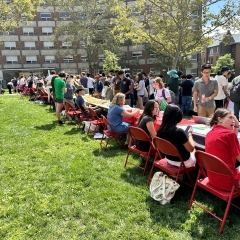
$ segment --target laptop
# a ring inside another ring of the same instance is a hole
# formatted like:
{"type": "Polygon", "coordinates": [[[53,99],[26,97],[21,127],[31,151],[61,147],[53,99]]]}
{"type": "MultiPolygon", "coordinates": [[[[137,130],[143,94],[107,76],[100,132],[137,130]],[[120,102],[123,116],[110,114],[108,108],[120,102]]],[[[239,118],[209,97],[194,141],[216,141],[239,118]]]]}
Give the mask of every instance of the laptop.
{"type": "Polygon", "coordinates": [[[193,117],[193,121],[198,124],[202,124],[206,125],[208,121],[209,123],[211,119],[211,118],[204,117],[198,116],[191,116],[193,117]]]}

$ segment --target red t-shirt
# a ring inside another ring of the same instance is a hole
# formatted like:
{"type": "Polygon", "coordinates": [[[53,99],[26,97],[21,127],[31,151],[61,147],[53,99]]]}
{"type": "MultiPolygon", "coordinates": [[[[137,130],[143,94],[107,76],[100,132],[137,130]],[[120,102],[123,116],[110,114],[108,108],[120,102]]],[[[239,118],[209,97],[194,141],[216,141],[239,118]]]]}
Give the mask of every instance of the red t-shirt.
{"type": "MultiPolygon", "coordinates": [[[[235,132],[224,127],[219,125],[214,125],[212,130],[206,135],[205,144],[205,150],[206,152],[216,156],[226,163],[231,170],[235,178],[235,179],[240,180],[240,171],[237,171],[239,170],[235,168],[236,157],[240,154],[240,149],[239,142],[238,140],[235,132]]],[[[230,190],[232,186],[232,182],[230,178],[221,176],[213,173],[212,172],[208,172],[209,182],[216,187],[223,190],[230,190]]]]}

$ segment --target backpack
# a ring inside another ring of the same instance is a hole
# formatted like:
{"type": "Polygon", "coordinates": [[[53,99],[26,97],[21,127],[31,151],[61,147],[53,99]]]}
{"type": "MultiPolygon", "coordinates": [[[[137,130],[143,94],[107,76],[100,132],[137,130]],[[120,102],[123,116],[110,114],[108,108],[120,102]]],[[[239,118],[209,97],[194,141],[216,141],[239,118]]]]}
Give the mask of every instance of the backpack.
{"type": "MultiPolygon", "coordinates": [[[[172,101],[167,104],[169,104],[174,103],[175,95],[173,91],[169,90],[168,90],[170,94],[171,99],[172,101]]],[[[162,92],[162,96],[163,96],[165,100],[167,99],[165,93],[165,89],[163,88],[162,92]]]]}
{"type": "Polygon", "coordinates": [[[233,84],[233,85],[230,90],[230,94],[229,99],[233,102],[239,102],[240,100],[240,82],[236,83],[238,84],[233,84]]]}

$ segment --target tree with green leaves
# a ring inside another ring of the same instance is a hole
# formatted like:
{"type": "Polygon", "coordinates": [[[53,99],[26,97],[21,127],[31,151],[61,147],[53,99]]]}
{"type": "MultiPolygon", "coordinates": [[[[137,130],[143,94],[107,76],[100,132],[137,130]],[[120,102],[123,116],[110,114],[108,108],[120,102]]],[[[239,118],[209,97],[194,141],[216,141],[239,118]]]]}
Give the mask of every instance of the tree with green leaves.
{"type": "Polygon", "coordinates": [[[0,31],[9,31],[17,27],[18,27],[20,22],[24,22],[27,18],[27,20],[32,20],[34,17],[36,13],[37,8],[39,5],[41,1],[39,0],[12,0],[8,1],[6,0],[2,0],[0,6],[0,27],[1,25],[0,31]],[[21,17],[24,16],[24,18],[21,17]]]}
{"type": "Polygon", "coordinates": [[[111,31],[113,27],[110,22],[112,15],[109,10],[112,6],[111,1],[105,0],[99,0],[65,1],[55,0],[57,1],[47,0],[45,6],[53,4],[58,6],[55,8],[60,12],[67,12],[71,14],[70,21],[63,21],[58,24],[54,32],[54,41],[61,41],[68,45],[67,49],[61,49],[57,52],[59,56],[64,56],[68,55],[75,56],[80,55],[85,57],[88,64],[89,72],[92,74],[101,67],[105,49],[115,53],[120,52],[118,41],[118,39],[113,37],[111,31]],[[98,58],[100,54],[102,58],[98,58]]]}
{"type": "Polygon", "coordinates": [[[188,55],[201,51],[202,45],[208,45],[210,40],[208,35],[222,26],[226,25],[232,17],[237,15],[237,2],[233,0],[226,0],[222,9],[218,12],[211,12],[209,7],[221,0],[180,0],[176,1],[170,0],[141,0],[135,1],[115,0],[117,7],[113,10],[116,17],[112,22],[115,26],[114,31],[118,37],[123,41],[130,39],[135,44],[141,44],[146,43],[150,45],[152,50],[155,53],[161,56],[165,55],[171,58],[171,68],[175,69],[182,61],[186,61],[188,55]]]}
{"type": "Polygon", "coordinates": [[[110,70],[114,70],[122,68],[118,65],[119,58],[116,56],[117,55],[108,50],[106,50],[104,51],[105,59],[103,65],[103,69],[107,75],[110,71],[110,70]]]}
{"type": "Polygon", "coordinates": [[[231,57],[231,54],[226,54],[218,58],[216,65],[217,66],[213,66],[212,68],[214,71],[214,73],[216,73],[224,66],[228,66],[232,73],[233,75],[234,73],[234,61],[231,57]]]}

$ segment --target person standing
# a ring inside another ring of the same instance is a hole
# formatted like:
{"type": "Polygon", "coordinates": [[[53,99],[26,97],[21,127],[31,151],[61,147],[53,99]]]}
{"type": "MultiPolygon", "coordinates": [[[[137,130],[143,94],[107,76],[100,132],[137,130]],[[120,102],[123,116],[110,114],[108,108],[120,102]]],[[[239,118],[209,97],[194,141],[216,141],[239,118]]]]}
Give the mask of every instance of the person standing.
{"type": "Polygon", "coordinates": [[[69,75],[66,80],[66,86],[64,95],[64,99],[63,103],[66,110],[67,109],[66,102],[67,102],[74,108],[75,108],[74,106],[75,104],[73,98],[74,93],[76,89],[72,82],[72,79],[69,75]]]}
{"type": "Polygon", "coordinates": [[[171,70],[166,73],[170,76],[169,82],[168,80],[168,84],[169,90],[170,90],[174,93],[175,97],[174,100],[176,105],[180,104],[179,103],[179,86],[181,83],[179,79],[179,76],[177,71],[175,70],[171,70]]]}
{"type": "Polygon", "coordinates": [[[10,81],[9,83],[8,81],[7,87],[9,91],[9,94],[12,94],[13,83],[10,81]]]}
{"type": "Polygon", "coordinates": [[[51,81],[53,76],[57,76],[56,73],[56,71],[55,70],[51,70],[50,75],[49,75],[45,78],[47,82],[47,86],[51,86],[51,81]]]}
{"type": "Polygon", "coordinates": [[[121,81],[118,75],[119,70],[115,70],[115,76],[112,82],[112,86],[114,90],[114,95],[115,95],[120,92],[120,87],[121,81]]]}
{"type": "Polygon", "coordinates": [[[88,78],[87,86],[89,90],[89,94],[92,95],[93,94],[94,86],[94,82],[95,82],[93,78],[91,77],[90,73],[87,73],[87,80],[88,78]]]}
{"type": "Polygon", "coordinates": [[[61,124],[63,124],[63,121],[61,120],[61,116],[60,116],[63,105],[63,102],[65,90],[66,84],[64,80],[62,80],[66,78],[66,73],[64,72],[60,72],[59,75],[59,77],[56,77],[54,80],[54,88],[56,100],[56,115],[58,119],[58,123],[61,124]]]}
{"type": "Polygon", "coordinates": [[[98,75],[97,74],[94,78],[95,82],[94,87],[95,87],[95,91],[94,93],[96,97],[100,97],[101,98],[102,91],[103,89],[103,85],[101,81],[99,80],[100,76],[98,75]]]}
{"type": "Polygon", "coordinates": [[[148,92],[149,96],[149,100],[155,99],[154,92],[154,76],[152,72],[149,72],[148,76],[149,78],[148,92]]]}
{"type": "Polygon", "coordinates": [[[136,81],[138,84],[136,89],[137,93],[137,107],[142,110],[144,109],[143,104],[144,90],[145,92],[144,88],[145,90],[145,83],[143,78],[142,73],[138,73],[135,78],[136,78],[136,81]]]}
{"type": "Polygon", "coordinates": [[[228,73],[229,68],[225,66],[218,72],[218,73],[215,78],[218,84],[218,93],[216,97],[214,98],[216,107],[215,111],[219,108],[223,108],[224,106],[226,96],[228,96],[227,89],[228,84],[227,81],[226,77],[225,77],[228,73]]]}
{"type": "Polygon", "coordinates": [[[130,79],[126,78],[125,73],[123,70],[120,70],[118,73],[119,78],[121,79],[120,90],[121,93],[125,94],[125,104],[130,106],[131,105],[130,96],[131,92],[132,94],[133,87],[130,79]]]}
{"type": "Polygon", "coordinates": [[[191,78],[185,78],[187,79],[183,81],[181,85],[182,93],[182,100],[181,109],[183,113],[186,116],[188,116],[192,100],[192,89],[194,84],[192,83],[191,78]]]}
{"type": "Polygon", "coordinates": [[[84,85],[84,88],[88,88],[87,83],[88,85],[88,78],[86,76],[85,72],[83,72],[81,73],[82,77],[80,79],[80,83],[83,87],[84,85]]]}
{"type": "Polygon", "coordinates": [[[214,113],[215,106],[214,101],[214,97],[216,97],[218,93],[218,84],[216,80],[211,80],[210,77],[211,69],[211,65],[207,64],[203,64],[201,68],[201,72],[202,78],[201,78],[195,82],[193,88],[194,112],[197,112],[199,116],[206,117],[212,117],[214,113]],[[197,106],[197,102],[198,100],[198,104],[197,106]]]}
{"type": "Polygon", "coordinates": [[[113,89],[112,91],[110,80],[111,80],[111,76],[107,76],[107,77],[104,83],[104,87],[106,91],[106,95],[105,99],[110,101],[111,102],[113,98],[113,89]]]}

